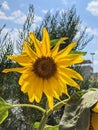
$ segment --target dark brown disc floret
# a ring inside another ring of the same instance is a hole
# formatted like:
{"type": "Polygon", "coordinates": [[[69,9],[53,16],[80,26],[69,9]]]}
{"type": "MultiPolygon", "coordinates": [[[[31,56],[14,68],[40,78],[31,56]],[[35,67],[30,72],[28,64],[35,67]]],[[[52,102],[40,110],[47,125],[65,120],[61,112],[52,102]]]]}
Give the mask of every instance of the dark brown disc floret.
{"type": "Polygon", "coordinates": [[[35,74],[39,77],[44,79],[48,79],[53,76],[55,75],[53,74],[55,74],[57,70],[57,66],[52,57],[43,57],[36,59],[36,60],[33,66],[33,70],[35,74]]]}

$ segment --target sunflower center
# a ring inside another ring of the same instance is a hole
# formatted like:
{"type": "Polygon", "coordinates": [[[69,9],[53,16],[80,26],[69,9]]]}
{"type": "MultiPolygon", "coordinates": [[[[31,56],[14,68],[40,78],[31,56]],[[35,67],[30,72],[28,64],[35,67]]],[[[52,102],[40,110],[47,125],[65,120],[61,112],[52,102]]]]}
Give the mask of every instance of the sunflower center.
{"type": "Polygon", "coordinates": [[[35,74],[41,78],[46,79],[47,79],[54,75],[57,70],[57,68],[56,64],[52,58],[50,57],[40,57],[42,58],[38,58],[35,62],[33,66],[33,70],[35,74]]]}

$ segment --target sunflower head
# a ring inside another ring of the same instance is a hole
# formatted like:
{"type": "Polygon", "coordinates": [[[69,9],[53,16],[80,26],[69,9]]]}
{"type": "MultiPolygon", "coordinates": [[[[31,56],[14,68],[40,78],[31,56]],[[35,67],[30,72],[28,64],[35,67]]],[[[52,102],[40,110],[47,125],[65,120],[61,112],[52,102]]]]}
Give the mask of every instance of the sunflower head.
{"type": "Polygon", "coordinates": [[[51,49],[50,41],[50,37],[45,27],[43,30],[43,34],[42,41],[39,41],[36,37],[32,31],[29,35],[29,38],[30,40],[28,44],[26,43],[23,44],[23,50],[21,54],[19,55],[8,56],[8,58],[17,62],[17,63],[22,66],[18,68],[14,68],[6,69],[2,72],[8,73],[7,72],[15,71],[21,73],[20,80],[19,78],[19,83],[21,87],[21,91],[28,94],[29,98],[29,101],[32,102],[35,100],[36,102],[40,102],[40,101],[44,92],[48,100],[49,106],[52,110],[53,108],[53,99],[55,98],[59,100],[60,100],[60,97],[63,93],[69,96],[68,92],[67,91],[67,85],[74,87],[79,89],[80,87],[74,80],[74,79],[83,80],[82,76],[78,73],[69,67],[70,66],[74,64],[80,63],[84,60],[83,59],[81,56],[81,54],[72,54],[70,53],[73,48],[75,47],[76,43],[77,42],[74,42],[70,43],[67,47],[61,50],[59,50],[60,43],[61,43],[67,39],[66,37],[61,38],[53,48],[51,49]],[[31,48],[32,44],[34,49],[31,48]]]}
{"type": "Polygon", "coordinates": [[[33,70],[35,74],[41,78],[45,79],[49,79],[50,77],[54,76],[55,72],[56,74],[57,68],[56,64],[52,58],[53,57],[47,57],[43,56],[43,57],[37,59],[34,64],[33,66],[33,70]]]}

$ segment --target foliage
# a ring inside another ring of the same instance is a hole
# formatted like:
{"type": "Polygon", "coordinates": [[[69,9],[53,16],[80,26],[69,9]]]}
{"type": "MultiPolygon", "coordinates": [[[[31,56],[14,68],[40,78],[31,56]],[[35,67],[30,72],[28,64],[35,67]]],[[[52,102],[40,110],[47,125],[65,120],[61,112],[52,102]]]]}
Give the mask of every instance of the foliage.
{"type": "Polygon", "coordinates": [[[5,89],[5,84],[6,80],[8,77],[1,72],[4,68],[9,67],[11,67],[11,61],[7,59],[6,55],[11,55],[13,52],[13,48],[12,41],[8,33],[4,34],[6,35],[4,36],[1,35],[2,33],[2,31],[5,26],[5,25],[0,29],[0,95],[1,95],[5,97],[7,96],[4,92],[4,91],[6,88],[5,89]]]}
{"type": "Polygon", "coordinates": [[[80,20],[80,17],[76,14],[76,10],[74,6],[71,9],[67,10],[65,8],[65,10],[61,12],[57,10],[55,14],[51,14],[51,13],[49,10],[46,14],[40,26],[36,28],[35,32],[37,37],[40,39],[41,39],[41,31],[43,27],[46,27],[50,35],[50,38],[53,39],[58,39],[65,36],[69,38],[68,39],[66,43],[62,45],[61,44],[61,49],[65,47],[73,41],[77,40],[77,46],[75,47],[75,51],[76,49],[78,50],[82,50],[93,38],[93,36],[89,36],[86,32],[87,27],[86,26],[83,30],[81,27],[81,23],[82,24],[80,20]]]}
{"type": "Polygon", "coordinates": [[[33,5],[30,5],[29,7],[29,11],[26,19],[24,23],[23,27],[21,31],[19,31],[19,40],[17,42],[17,48],[19,52],[20,50],[21,52],[22,48],[21,44],[24,43],[24,40],[27,39],[29,33],[32,25],[34,22],[34,9],[33,5]]]}
{"type": "Polygon", "coordinates": [[[1,98],[0,99],[0,125],[8,116],[8,109],[11,108],[11,105],[7,103],[1,98]]]}

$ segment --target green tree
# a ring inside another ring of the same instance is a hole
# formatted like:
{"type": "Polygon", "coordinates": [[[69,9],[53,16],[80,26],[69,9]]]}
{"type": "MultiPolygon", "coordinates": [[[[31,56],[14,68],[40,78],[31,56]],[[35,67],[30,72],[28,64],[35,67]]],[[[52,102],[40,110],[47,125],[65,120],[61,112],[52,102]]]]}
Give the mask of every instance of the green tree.
{"type": "Polygon", "coordinates": [[[22,49],[22,48],[21,44],[24,43],[24,40],[27,39],[29,33],[33,23],[34,23],[34,9],[33,5],[30,5],[29,7],[29,11],[27,15],[27,17],[23,25],[23,27],[21,31],[19,31],[19,39],[17,41],[17,45],[16,43],[18,51],[20,52],[22,49]]]}
{"type": "Polygon", "coordinates": [[[2,73],[2,70],[6,68],[7,67],[11,67],[11,61],[8,59],[7,59],[6,55],[9,55],[13,53],[13,50],[12,41],[9,34],[7,32],[4,37],[3,35],[2,37],[2,30],[4,29],[5,25],[3,25],[3,26],[0,30],[0,97],[1,95],[5,97],[8,96],[4,94],[4,90],[6,89],[5,86],[5,80],[9,77],[6,77],[6,75],[2,73]]]}
{"type": "Polygon", "coordinates": [[[76,12],[75,6],[74,5],[71,9],[62,11],[63,12],[58,11],[57,10],[55,14],[51,14],[51,13],[49,10],[46,14],[42,22],[39,27],[37,27],[35,31],[36,35],[40,40],[41,38],[41,34],[42,36],[41,32],[43,31],[41,31],[43,27],[46,27],[50,35],[50,38],[53,39],[58,39],[62,37],[68,37],[68,39],[65,44],[63,44],[61,45],[61,49],[65,47],[73,41],[77,41],[77,45],[74,49],[80,50],[84,49],[87,44],[93,39],[93,36],[89,36],[86,32],[87,27],[86,26],[83,30],[80,25],[83,23],[80,20],[80,16],[77,15],[76,12]],[[79,32],[79,36],[78,34],[79,32]]]}

